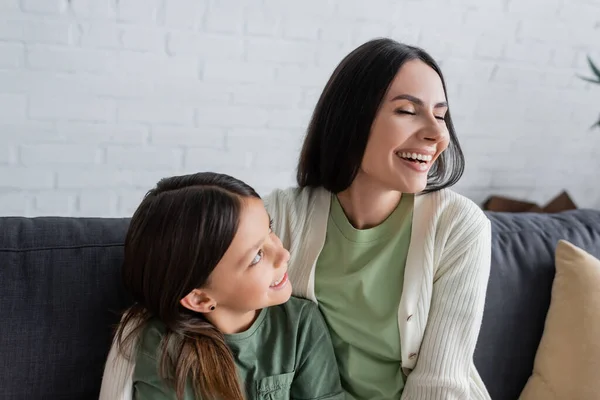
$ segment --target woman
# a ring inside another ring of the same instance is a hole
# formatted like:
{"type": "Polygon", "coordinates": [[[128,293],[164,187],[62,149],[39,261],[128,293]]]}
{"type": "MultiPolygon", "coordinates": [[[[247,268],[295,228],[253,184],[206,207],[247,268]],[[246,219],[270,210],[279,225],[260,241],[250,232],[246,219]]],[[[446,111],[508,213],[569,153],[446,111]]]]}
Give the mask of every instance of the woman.
{"type": "Polygon", "coordinates": [[[474,366],[473,355],[481,323],[490,265],[491,245],[490,223],[480,209],[469,200],[447,189],[459,179],[463,172],[464,160],[449,113],[445,84],[439,67],[425,51],[386,39],[378,39],[366,43],[349,54],[334,71],[318,102],[308,129],[297,171],[298,188],[275,191],[265,200],[277,234],[292,254],[289,271],[296,295],[308,298],[318,303],[331,333],[344,389],[350,399],[458,400],[490,398],[474,366]]]}
{"type": "Polygon", "coordinates": [[[228,175],[207,172],[162,179],[144,198],[132,218],[124,245],[123,280],[135,303],[125,313],[116,335],[116,349],[123,360],[129,358],[134,364],[126,376],[131,380],[127,387],[111,385],[116,380],[103,382],[101,397],[107,399],[250,400],[295,398],[340,400],[344,398],[331,341],[322,317],[314,303],[304,299],[290,298],[292,290],[287,273],[289,254],[271,228],[271,221],[259,196],[250,186],[228,175]]]}

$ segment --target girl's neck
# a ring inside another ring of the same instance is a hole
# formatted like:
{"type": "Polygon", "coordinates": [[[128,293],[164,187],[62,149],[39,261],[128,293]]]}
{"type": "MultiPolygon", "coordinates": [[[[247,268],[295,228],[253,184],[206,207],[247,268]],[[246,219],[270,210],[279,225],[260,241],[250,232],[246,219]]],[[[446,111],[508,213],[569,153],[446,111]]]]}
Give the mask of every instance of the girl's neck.
{"type": "Polygon", "coordinates": [[[402,193],[384,188],[382,185],[365,176],[362,172],[359,172],[350,187],[336,195],[350,223],[357,229],[368,229],[380,225],[395,209],[399,203],[402,193]]]}
{"type": "Polygon", "coordinates": [[[205,315],[208,321],[224,334],[234,334],[244,332],[250,328],[258,316],[261,310],[256,310],[242,314],[224,309],[218,309],[213,312],[205,315]]]}

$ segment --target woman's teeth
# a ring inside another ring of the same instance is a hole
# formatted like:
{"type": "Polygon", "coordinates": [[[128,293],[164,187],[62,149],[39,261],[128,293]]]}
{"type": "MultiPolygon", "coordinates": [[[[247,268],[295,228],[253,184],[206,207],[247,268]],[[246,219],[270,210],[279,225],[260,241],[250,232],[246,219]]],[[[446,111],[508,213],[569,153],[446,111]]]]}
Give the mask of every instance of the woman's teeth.
{"type": "Polygon", "coordinates": [[[429,162],[434,158],[430,155],[426,155],[414,153],[404,152],[400,152],[396,154],[402,158],[413,161],[429,162]]]}

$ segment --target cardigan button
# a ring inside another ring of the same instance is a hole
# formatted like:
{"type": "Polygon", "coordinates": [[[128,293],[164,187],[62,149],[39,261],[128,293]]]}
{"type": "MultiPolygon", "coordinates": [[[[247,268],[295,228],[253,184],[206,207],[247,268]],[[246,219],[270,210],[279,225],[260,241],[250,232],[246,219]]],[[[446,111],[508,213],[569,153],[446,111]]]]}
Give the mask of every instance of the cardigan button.
{"type": "Polygon", "coordinates": [[[409,359],[411,360],[413,360],[417,357],[417,353],[412,353],[409,355],[409,359]]]}

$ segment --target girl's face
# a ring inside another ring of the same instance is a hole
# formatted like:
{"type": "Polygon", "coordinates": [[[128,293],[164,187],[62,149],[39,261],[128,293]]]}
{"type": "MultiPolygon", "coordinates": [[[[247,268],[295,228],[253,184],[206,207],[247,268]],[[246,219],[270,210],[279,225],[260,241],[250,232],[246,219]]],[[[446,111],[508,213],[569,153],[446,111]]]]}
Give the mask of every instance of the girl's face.
{"type": "Polygon", "coordinates": [[[278,237],[272,232],[269,215],[266,211],[262,200],[255,198],[245,198],[243,204],[238,229],[231,244],[224,255],[211,274],[206,286],[202,290],[214,301],[216,308],[221,314],[239,315],[267,307],[284,303],[291,297],[292,287],[287,275],[287,270],[290,254],[283,246],[278,237]]]}
{"type": "Polygon", "coordinates": [[[358,177],[376,184],[387,190],[393,190],[408,193],[418,193],[426,187],[428,171],[439,156],[447,147],[449,142],[449,134],[444,118],[448,109],[441,79],[433,69],[420,60],[412,60],[403,65],[390,85],[373,122],[358,177]]]}

